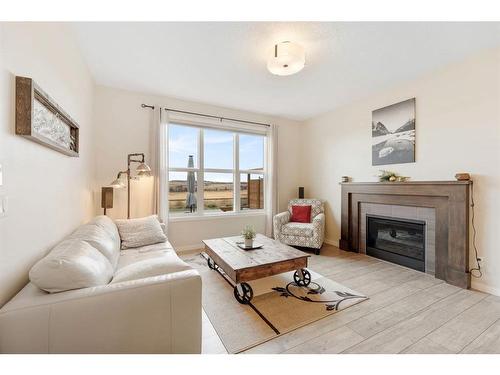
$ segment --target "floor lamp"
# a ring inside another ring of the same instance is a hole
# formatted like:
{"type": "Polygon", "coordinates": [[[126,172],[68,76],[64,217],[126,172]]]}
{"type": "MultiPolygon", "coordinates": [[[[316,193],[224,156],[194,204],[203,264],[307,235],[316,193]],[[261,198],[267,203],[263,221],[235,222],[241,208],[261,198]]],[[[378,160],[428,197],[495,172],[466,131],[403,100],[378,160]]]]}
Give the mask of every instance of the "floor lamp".
{"type": "Polygon", "coordinates": [[[130,182],[132,178],[142,177],[151,175],[151,170],[149,166],[145,163],[145,157],[144,153],[135,153],[127,155],[127,170],[118,172],[117,177],[109,186],[116,188],[120,188],[127,187],[127,218],[130,219],[130,182]],[[131,177],[131,163],[139,163],[136,169],[137,176],[131,177]],[[125,185],[121,177],[121,176],[125,174],[127,179],[127,184],[125,185]]]}

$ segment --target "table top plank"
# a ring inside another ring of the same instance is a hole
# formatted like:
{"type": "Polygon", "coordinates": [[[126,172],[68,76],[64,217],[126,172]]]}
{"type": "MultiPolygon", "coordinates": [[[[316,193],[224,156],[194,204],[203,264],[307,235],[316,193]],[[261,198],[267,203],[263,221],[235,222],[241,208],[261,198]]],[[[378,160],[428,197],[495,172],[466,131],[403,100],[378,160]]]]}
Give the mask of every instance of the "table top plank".
{"type": "Polygon", "coordinates": [[[310,255],[285,244],[283,244],[276,240],[271,239],[258,233],[255,242],[264,244],[263,248],[250,250],[244,250],[236,245],[236,241],[242,241],[242,237],[238,236],[204,240],[203,241],[209,249],[220,257],[235,271],[272,264],[284,261],[310,257],[310,255]]]}

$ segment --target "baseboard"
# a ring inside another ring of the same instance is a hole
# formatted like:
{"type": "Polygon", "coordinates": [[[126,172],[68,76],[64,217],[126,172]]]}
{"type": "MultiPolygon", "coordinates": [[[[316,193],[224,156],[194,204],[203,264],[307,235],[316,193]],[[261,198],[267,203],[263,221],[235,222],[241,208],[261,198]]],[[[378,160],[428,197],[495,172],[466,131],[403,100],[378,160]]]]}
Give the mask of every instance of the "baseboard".
{"type": "Polygon", "coordinates": [[[500,288],[490,287],[492,286],[487,285],[473,279],[472,280],[472,288],[479,291],[486,293],[492,294],[493,295],[500,296],[500,288]]]}
{"type": "Polygon", "coordinates": [[[339,242],[338,240],[334,240],[325,238],[324,241],[324,243],[338,247],[339,247],[339,242]]]}

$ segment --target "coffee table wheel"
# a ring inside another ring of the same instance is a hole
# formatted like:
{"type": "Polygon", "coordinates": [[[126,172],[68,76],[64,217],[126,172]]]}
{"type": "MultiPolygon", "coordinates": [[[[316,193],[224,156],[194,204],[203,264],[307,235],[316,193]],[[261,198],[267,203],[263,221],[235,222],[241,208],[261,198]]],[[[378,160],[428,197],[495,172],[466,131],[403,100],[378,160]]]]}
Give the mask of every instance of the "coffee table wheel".
{"type": "Polygon", "coordinates": [[[214,270],[216,269],[216,265],[214,261],[210,258],[207,258],[207,264],[210,269],[214,270]]]}
{"type": "Polygon", "coordinates": [[[302,286],[306,287],[310,284],[311,280],[311,276],[310,272],[306,269],[301,269],[294,272],[294,281],[297,285],[302,287],[302,286]]]}
{"type": "Polygon", "coordinates": [[[253,297],[253,291],[251,287],[248,283],[243,283],[236,285],[234,288],[234,295],[237,301],[242,304],[246,304],[250,303],[250,302],[253,297]]]}

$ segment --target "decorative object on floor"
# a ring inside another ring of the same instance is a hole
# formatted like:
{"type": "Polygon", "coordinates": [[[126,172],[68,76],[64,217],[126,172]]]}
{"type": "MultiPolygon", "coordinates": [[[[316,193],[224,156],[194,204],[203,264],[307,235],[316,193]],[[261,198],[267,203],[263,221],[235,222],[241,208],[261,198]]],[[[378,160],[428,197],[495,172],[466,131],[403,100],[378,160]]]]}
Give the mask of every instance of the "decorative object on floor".
{"type": "Polygon", "coordinates": [[[106,215],[106,210],[109,208],[113,208],[113,187],[102,187],[101,192],[101,206],[104,210],[104,215],[106,215]]]}
{"type": "Polygon", "coordinates": [[[459,181],[469,181],[471,178],[469,173],[465,173],[461,172],[463,173],[456,173],[455,176],[456,180],[459,181]]]}
{"type": "Polygon", "coordinates": [[[372,165],[383,165],[415,162],[415,97],[374,111],[372,113],[372,165]]]}
{"type": "Polygon", "coordinates": [[[314,249],[318,255],[324,240],[325,223],[324,204],[322,200],[316,199],[294,199],[288,202],[288,210],[274,216],[273,223],[274,237],[282,243],[293,246],[307,247],[314,249]],[[311,205],[311,219],[310,223],[291,222],[292,208],[295,205],[311,205]]]}
{"type": "Polygon", "coordinates": [[[271,56],[268,58],[267,67],[270,72],[275,75],[284,76],[291,75],[297,73],[305,67],[305,52],[302,46],[289,41],[285,41],[274,45],[271,56]]]}
{"type": "Polygon", "coordinates": [[[344,183],[350,182],[348,181],[350,180],[349,176],[342,176],[341,178],[341,182],[344,183]]]}
{"type": "Polygon", "coordinates": [[[131,179],[136,179],[142,177],[146,177],[151,175],[151,170],[149,166],[145,163],[145,157],[144,153],[135,153],[127,155],[127,170],[118,172],[117,177],[109,186],[117,188],[127,187],[127,218],[130,219],[130,183],[131,179]],[[136,169],[137,175],[132,177],[131,172],[131,163],[139,163],[136,169]],[[126,186],[122,179],[122,175],[126,175],[126,186]]]}
{"type": "Polygon", "coordinates": [[[294,271],[284,273],[248,282],[254,296],[249,304],[240,304],[233,297],[233,287],[222,270],[222,275],[207,267],[207,261],[203,256],[197,255],[184,260],[191,266],[201,273],[203,288],[203,307],[212,324],[229,353],[237,353],[316,321],[364,301],[368,298],[358,292],[319,274],[313,270],[309,271],[310,283],[306,286],[298,286],[294,279],[294,271]]]}
{"type": "Polygon", "coordinates": [[[20,135],[45,146],[69,156],[75,157],[79,157],[79,127],[75,120],[66,112],[47,94],[30,78],[24,77],[16,76],[16,107],[15,122],[16,134],[20,135]]]}
{"type": "Polygon", "coordinates": [[[304,197],[304,187],[299,187],[298,190],[298,197],[299,199],[303,199],[304,197]]]}
{"type": "Polygon", "coordinates": [[[253,242],[256,236],[256,232],[252,225],[248,225],[242,230],[241,235],[243,236],[244,240],[244,245],[249,248],[253,247],[253,242]]]}
{"type": "Polygon", "coordinates": [[[380,170],[381,173],[378,176],[380,182],[403,182],[408,181],[409,177],[402,176],[397,174],[396,172],[384,170],[380,170]]]}

